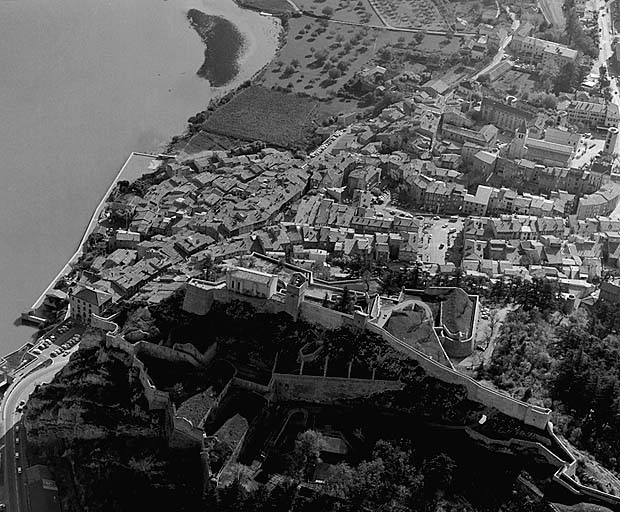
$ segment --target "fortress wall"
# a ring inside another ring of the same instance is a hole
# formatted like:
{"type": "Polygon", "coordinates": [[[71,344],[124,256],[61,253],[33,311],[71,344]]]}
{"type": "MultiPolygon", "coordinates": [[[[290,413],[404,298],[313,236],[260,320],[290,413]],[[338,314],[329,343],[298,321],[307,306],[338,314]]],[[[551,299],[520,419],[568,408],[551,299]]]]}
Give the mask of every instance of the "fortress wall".
{"type": "Polygon", "coordinates": [[[270,389],[269,385],[262,385],[258,383],[250,381],[236,377],[233,377],[232,381],[232,385],[245,390],[255,392],[259,394],[264,394],[269,393],[270,389]]]}
{"type": "Polygon", "coordinates": [[[93,313],[91,316],[91,326],[95,328],[101,329],[107,332],[117,333],[119,326],[112,320],[118,315],[114,315],[108,318],[101,317],[93,313]]]}
{"type": "Polygon", "coordinates": [[[223,288],[221,289],[213,290],[213,300],[214,300],[220,303],[229,303],[235,301],[240,301],[245,302],[253,306],[258,312],[276,314],[285,311],[285,303],[277,300],[258,297],[254,297],[236,293],[223,288]]]}
{"type": "Polygon", "coordinates": [[[195,285],[190,282],[187,286],[182,309],[190,313],[201,315],[205,315],[209,310],[213,302],[215,288],[208,289],[195,285]]]}
{"type": "Polygon", "coordinates": [[[106,346],[114,347],[124,351],[130,354],[135,355],[135,348],[133,344],[126,341],[122,335],[120,335],[108,332],[105,340],[106,346]]]}
{"type": "Polygon", "coordinates": [[[328,377],[322,377],[282,374],[274,373],[269,386],[272,392],[272,401],[300,401],[324,403],[328,403],[340,400],[362,397],[390,390],[400,390],[405,386],[399,381],[393,381],[328,377]]]}
{"type": "Polygon", "coordinates": [[[520,420],[527,424],[540,429],[545,429],[551,410],[527,404],[491,389],[483,386],[473,379],[446,367],[431,359],[425,354],[406,345],[400,340],[381,328],[373,324],[367,324],[367,329],[380,335],[395,349],[407,354],[418,362],[428,375],[447,383],[465,386],[470,399],[481,403],[486,406],[495,408],[507,415],[520,420]]]}
{"type": "Polygon", "coordinates": [[[176,416],[174,418],[174,429],[172,434],[171,445],[174,448],[184,448],[203,447],[203,430],[193,426],[191,422],[184,417],[176,416]]]}
{"type": "Polygon", "coordinates": [[[353,326],[353,317],[349,315],[303,300],[300,306],[300,313],[299,318],[304,321],[311,323],[318,324],[327,329],[333,330],[338,329],[346,325],[353,326]]]}
{"type": "Polygon", "coordinates": [[[172,346],[175,351],[188,354],[201,364],[206,365],[214,358],[217,352],[217,343],[213,343],[204,353],[201,353],[193,344],[189,343],[180,344],[176,343],[172,346]]]}
{"type": "Polygon", "coordinates": [[[135,342],[135,352],[138,357],[143,354],[159,359],[163,359],[167,361],[181,363],[187,363],[193,366],[200,366],[201,362],[188,353],[177,350],[176,349],[143,341],[135,342]]]}

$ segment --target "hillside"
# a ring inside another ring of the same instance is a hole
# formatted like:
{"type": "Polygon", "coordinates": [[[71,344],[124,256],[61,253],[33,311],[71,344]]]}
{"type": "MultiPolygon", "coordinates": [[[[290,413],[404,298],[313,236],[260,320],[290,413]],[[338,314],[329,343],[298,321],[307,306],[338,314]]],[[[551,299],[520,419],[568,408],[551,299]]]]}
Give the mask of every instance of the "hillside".
{"type": "Polygon", "coordinates": [[[95,342],[91,348],[80,349],[49,385],[39,387],[33,394],[25,410],[24,423],[27,435],[29,464],[42,463],[50,467],[57,481],[64,511],[145,510],[193,510],[201,487],[201,470],[199,454],[170,450],[167,443],[170,433],[167,410],[150,410],[139,376],[139,368],[133,365],[132,357],[117,349],[104,348],[95,342]]]}

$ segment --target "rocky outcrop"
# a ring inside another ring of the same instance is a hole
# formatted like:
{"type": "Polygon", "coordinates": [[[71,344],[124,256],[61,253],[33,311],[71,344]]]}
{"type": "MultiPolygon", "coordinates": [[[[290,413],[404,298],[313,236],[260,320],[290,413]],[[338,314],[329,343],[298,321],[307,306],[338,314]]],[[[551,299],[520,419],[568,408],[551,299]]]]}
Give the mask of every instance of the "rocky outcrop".
{"type": "Polygon", "coordinates": [[[30,464],[43,463],[50,467],[58,484],[64,511],[145,510],[192,510],[199,503],[202,486],[201,446],[186,440],[194,431],[188,428],[182,443],[175,442],[174,411],[167,394],[155,389],[147,375],[143,365],[132,352],[106,343],[103,338],[80,348],[50,384],[38,388],[28,402],[24,417],[24,425],[28,441],[28,456],[30,464]],[[121,483],[131,483],[131,492],[117,492],[121,483]]]}

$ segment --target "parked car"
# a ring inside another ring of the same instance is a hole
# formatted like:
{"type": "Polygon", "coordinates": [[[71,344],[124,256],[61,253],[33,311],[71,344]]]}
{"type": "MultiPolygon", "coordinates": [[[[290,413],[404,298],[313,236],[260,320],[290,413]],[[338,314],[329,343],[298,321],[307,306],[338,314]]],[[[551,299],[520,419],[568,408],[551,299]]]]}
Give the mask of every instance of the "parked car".
{"type": "Polygon", "coordinates": [[[17,469],[17,473],[21,475],[22,473],[22,468],[18,466],[17,469]]]}
{"type": "Polygon", "coordinates": [[[19,459],[20,455],[19,452],[15,452],[15,459],[19,459]]]}

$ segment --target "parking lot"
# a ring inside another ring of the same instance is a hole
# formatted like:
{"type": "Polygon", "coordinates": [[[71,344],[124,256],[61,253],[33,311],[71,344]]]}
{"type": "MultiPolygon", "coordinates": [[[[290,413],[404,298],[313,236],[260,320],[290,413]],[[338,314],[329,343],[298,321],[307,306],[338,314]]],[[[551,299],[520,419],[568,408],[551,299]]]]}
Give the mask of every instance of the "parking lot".
{"type": "Polygon", "coordinates": [[[58,326],[42,337],[38,341],[29,351],[34,357],[41,358],[49,357],[53,358],[58,357],[66,357],[79,342],[86,327],[80,325],[76,325],[70,320],[66,320],[58,326]]]}
{"type": "Polygon", "coordinates": [[[456,216],[452,217],[443,217],[436,216],[424,218],[419,245],[419,258],[423,263],[436,264],[442,265],[446,263],[446,252],[453,244],[463,227],[463,219],[456,216]]]}

